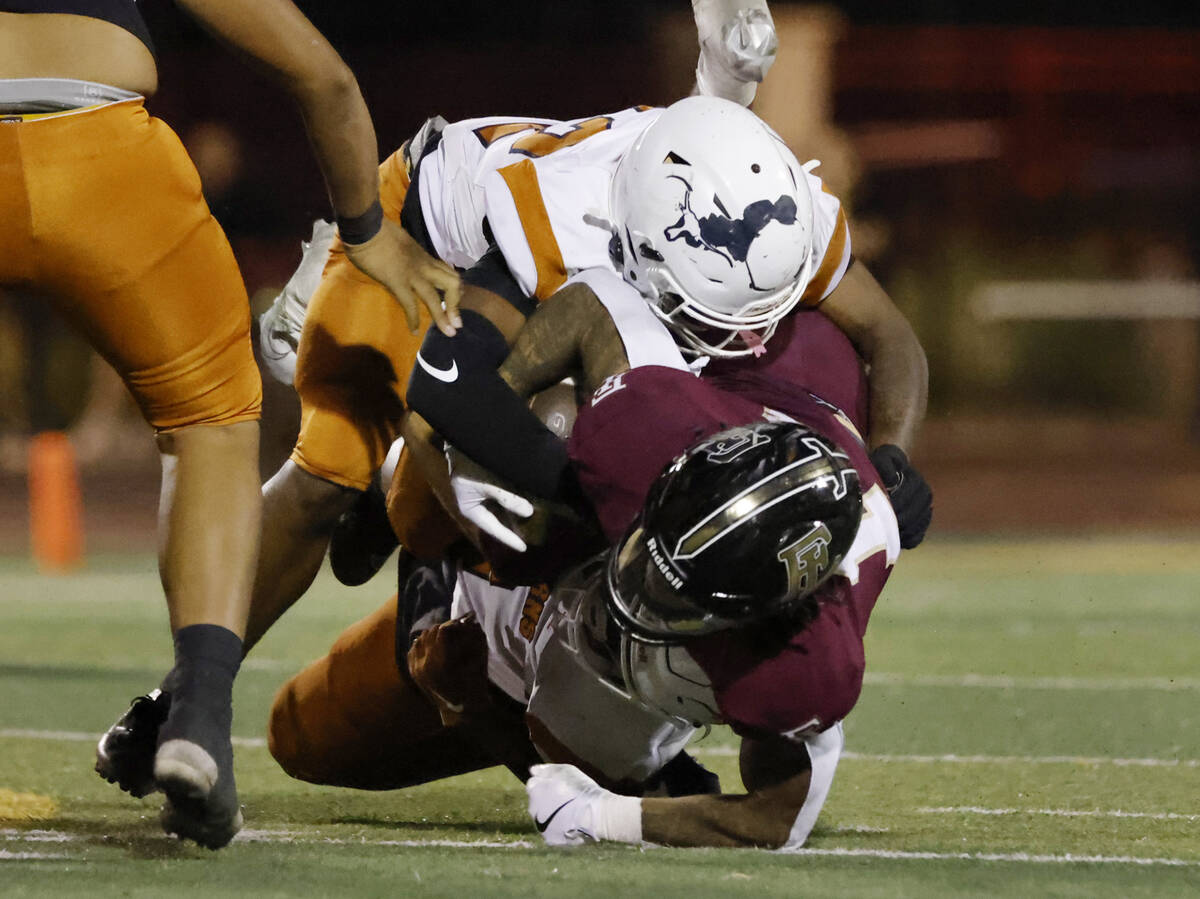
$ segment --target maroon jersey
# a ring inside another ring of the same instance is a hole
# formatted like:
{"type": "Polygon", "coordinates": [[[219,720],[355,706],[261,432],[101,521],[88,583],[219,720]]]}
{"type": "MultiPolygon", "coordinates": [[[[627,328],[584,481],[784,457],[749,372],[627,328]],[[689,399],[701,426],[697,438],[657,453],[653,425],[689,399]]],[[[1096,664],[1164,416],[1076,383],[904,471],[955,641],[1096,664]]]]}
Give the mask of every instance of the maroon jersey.
{"type": "MultiPolygon", "coordinates": [[[[723,720],[744,736],[782,734],[798,738],[826,729],[849,713],[859,695],[864,667],[863,639],[870,613],[899,551],[894,515],[867,453],[850,422],[838,410],[803,390],[770,384],[771,407],[823,434],[847,453],[859,474],[864,500],[863,525],[838,573],[818,591],[821,607],[818,617],[783,646],[766,647],[750,633],[727,631],[689,642],[686,646],[711,681],[723,720]]],[[[651,483],[671,460],[700,439],[727,428],[760,420],[771,415],[759,398],[733,394],[685,372],[651,365],[609,379],[581,409],[568,448],[580,479],[610,539],[616,540],[637,517],[651,483]]]]}
{"type": "Polygon", "coordinates": [[[611,377],[580,407],[567,449],[580,483],[592,503],[607,537],[612,543],[620,538],[641,510],[651,485],[668,463],[699,439],[730,427],[764,419],[764,405],[712,387],[688,372],[657,366],[648,366],[611,377]]]}

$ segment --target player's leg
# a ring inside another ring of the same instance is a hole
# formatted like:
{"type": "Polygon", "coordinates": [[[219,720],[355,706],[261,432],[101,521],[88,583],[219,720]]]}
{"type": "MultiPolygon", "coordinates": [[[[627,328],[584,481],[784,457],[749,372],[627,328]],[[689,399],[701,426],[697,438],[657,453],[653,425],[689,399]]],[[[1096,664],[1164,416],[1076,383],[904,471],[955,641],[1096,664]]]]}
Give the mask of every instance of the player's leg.
{"type": "Polygon", "coordinates": [[[696,93],[720,97],[748,106],[755,97],[757,83],[762,81],[775,59],[778,42],[773,22],[766,0],[692,0],[700,47],[700,53],[696,73],[696,93]]]}
{"type": "Polygon", "coordinates": [[[271,754],[292,777],[314,783],[374,790],[396,789],[495,765],[495,756],[469,738],[462,729],[445,726],[435,705],[419,689],[397,658],[397,601],[394,597],[371,615],[347,629],[328,652],[288,681],[277,694],[269,718],[268,740],[271,754]]]}
{"type": "Polygon", "coordinates": [[[163,812],[163,828],[214,848],[224,845],[241,826],[241,814],[234,783],[232,748],[229,738],[232,721],[232,685],[239,666],[255,560],[261,499],[258,488],[258,422],[251,421],[222,426],[195,426],[158,436],[163,462],[163,484],[160,511],[160,571],[168,602],[177,662],[163,683],[170,685],[171,706],[159,732],[153,770],[155,784],[168,795],[163,812]]]}
{"type": "MultiPolygon", "coordinates": [[[[409,332],[404,312],[386,289],[348,262],[340,241],[326,224],[316,224],[300,266],[270,313],[259,324],[269,332],[279,329],[283,344],[272,349],[272,333],[264,335],[264,355],[268,357],[294,340],[298,345],[294,365],[277,358],[270,370],[290,375],[301,401],[301,429],[290,459],[265,485],[262,542],[246,643],[247,651],[307,589],[321,566],[334,525],[366,490],[398,435],[408,378],[425,328],[431,323],[427,310],[421,310],[417,336],[409,332]],[[300,333],[293,330],[300,319],[303,323],[300,333]]],[[[402,148],[380,164],[380,196],[385,216],[399,224],[409,196],[410,161],[402,148]]],[[[420,206],[414,193],[411,205],[420,206]]]]}
{"type": "MultiPolygon", "coordinates": [[[[328,250],[330,259],[305,315],[295,380],[303,402],[301,441],[290,461],[265,489],[260,562],[256,574],[244,651],[307,589],[320,565],[333,523],[370,479],[391,442],[403,407],[402,392],[420,341],[408,332],[402,312],[390,294],[347,262],[335,238],[328,250]]],[[[164,683],[161,688],[135,700],[129,711],[106,732],[98,748],[97,771],[136,796],[155,786],[146,766],[147,748],[156,742],[157,727],[171,706],[171,683],[164,683]]],[[[407,175],[394,154],[381,165],[381,198],[387,216],[398,219],[407,187],[407,175]]]]}
{"type": "Polygon", "coordinates": [[[327,550],[331,533],[340,516],[354,503],[361,492],[310,474],[289,459],[262,488],[263,506],[260,553],[243,649],[248,652],[283,613],[308,590],[319,571],[327,550]]]}
{"type": "Polygon", "coordinates": [[[390,483],[392,473],[384,467],[378,480],[373,483],[339,519],[330,537],[329,554],[330,569],[339,582],[347,586],[360,586],[372,578],[395,552],[399,544],[388,518],[385,494],[379,482],[390,483]]]}
{"type": "Polygon", "coordinates": [[[168,599],[172,631],[196,624],[216,624],[242,637],[245,631],[257,541],[260,507],[257,469],[246,462],[257,458],[259,430],[256,420],[221,426],[195,426],[157,435],[163,466],[163,481],[160,502],[160,573],[168,599]]]}
{"type": "Polygon", "coordinates": [[[164,827],[215,848],[226,843],[240,826],[229,733],[232,683],[238,667],[258,534],[257,448],[261,387],[249,342],[249,314],[245,289],[227,241],[202,200],[198,177],[176,136],[134,102],[80,115],[37,134],[40,183],[31,185],[30,196],[49,196],[54,184],[68,177],[74,187],[63,215],[41,214],[53,231],[44,235],[46,281],[66,317],[78,325],[123,377],[146,417],[159,433],[164,465],[161,542],[162,575],[175,643],[176,666],[168,677],[175,699],[156,741],[155,780],[168,793],[164,827]],[[68,162],[73,166],[70,178],[60,168],[68,162]]]}
{"type": "MultiPolygon", "coordinates": [[[[262,541],[246,643],[247,650],[308,589],[323,560],[334,525],[369,485],[397,436],[404,411],[403,393],[421,339],[408,331],[402,310],[386,290],[351,266],[335,243],[323,277],[309,304],[297,358],[295,385],[301,401],[301,430],[291,457],[263,488],[264,502],[262,541]]],[[[421,330],[430,322],[425,314],[421,330]]]]}

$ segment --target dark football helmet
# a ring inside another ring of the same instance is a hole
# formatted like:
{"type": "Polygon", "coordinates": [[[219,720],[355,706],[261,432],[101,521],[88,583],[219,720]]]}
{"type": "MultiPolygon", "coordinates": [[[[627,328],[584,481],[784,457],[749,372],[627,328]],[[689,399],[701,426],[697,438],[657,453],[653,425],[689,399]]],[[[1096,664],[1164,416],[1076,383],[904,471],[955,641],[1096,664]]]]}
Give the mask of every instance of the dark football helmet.
{"type": "Polygon", "coordinates": [[[635,639],[652,643],[678,643],[721,630],[792,615],[836,569],[855,538],[862,513],[858,474],[847,455],[828,439],[800,424],[763,422],[727,430],[705,439],[674,460],[653,483],[641,516],[611,554],[607,571],[607,602],[618,625],[635,639]]]}

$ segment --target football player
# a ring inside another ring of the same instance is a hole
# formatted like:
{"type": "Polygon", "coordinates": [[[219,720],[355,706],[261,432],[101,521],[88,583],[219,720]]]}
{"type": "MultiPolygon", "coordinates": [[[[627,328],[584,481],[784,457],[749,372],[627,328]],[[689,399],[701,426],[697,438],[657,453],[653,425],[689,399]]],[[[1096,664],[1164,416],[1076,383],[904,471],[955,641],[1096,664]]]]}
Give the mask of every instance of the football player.
{"type": "MultiPolygon", "coordinates": [[[[342,635],[328,654],[291,679],[276,696],[269,732],[271,752],[289,774],[313,782],[373,789],[401,787],[500,763],[529,778],[530,810],[539,831],[553,846],[607,840],[686,846],[798,847],[804,843],[828,792],[842,746],[841,721],[857,700],[863,672],[862,638],[870,611],[899,552],[894,515],[863,449],[843,417],[812,397],[792,401],[796,423],[679,370],[650,366],[623,375],[620,388],[605,387],[581,411],[571,450],[596,476],[650,483],[649,496],[609,551],[568,572],[551,587],[505,589],[462,569],[450,581],[453,618],[422,632],[405,655],[394,652],[406,635],[392,602],[342,635]],[[672,765],[699,726],[724,722],[740,734],[745,795],[713,797],[702,781],[673,798],[640,798],[647,783],[672,765]],[[630,431],[646,412],[664,425],[647,433],[630,431]],[[710,434],[672,460],[671,453],[698,431],[710,434]],[[730,420],[747,424],[714,432],[730,420]]],[[[602,491],[594,496],[608,525],[617,525],[627,510],[622,491],[602,491]]],[[[436,590],[427,571],[415,590],[436,590]]]]}
{"type": "MultiPolygon", "coordinates": [[[[781,326],[789,337],[814,326],[815,318],[791,321],[793,310],[815,306],[853,340],[870,366],[869,402],[875,453],[893,488],[906,547],[919,544],[929,520],[928,491],[905,457],[923,413],[927,378],[923,353],[909,325],[862,265],[852,261],[844,213],[837,202],[762,122],[741,107],[709,98],[691,98],[664,110],[634,110],[561,124],[484,119],[425,129],[408,151],[436,142],[418,167],[421,225],[439,254],[460,264],[485,255],[467,274],[466,327],[452,342],[431,331],[415,360],[405,401],[470,456],[490,468],[504,470],[514,457],[558,457],[526,469],[532,477],[515,485],[534,496],[549,496],[561,486],[538,473],[562,470],[560,445],[506,426],[503,411],[520,414],[494,370],[532,303],[567,284],[592,293],[622,317],[657,315],[691,356],[725,378],[773,379],[790,356],[785,342],[773,337],[781,326]]],[[[334,468],[360,461],[352,487],[366,489],[403,407],[390,388],[355,389],[364,368],[317,361],[338,346],[316,323],[335,280],[334,260],[316,290],[301,343],[298,389],[305,403],[302,434],[292,459],[268,487],[263,566],[302,536],[307,540],[266,583],[254,609],[276,615],[310,582],[323,555],[331,523],[355,498],[334,488],[334,468]],[[316,443],[322,422],[334,422],[347,435],[316,443]],[[351,398],[367,424],[333,408],[351,398]],[[369,414],[375,397],[393,417],[369,414]],[[361,451],[363,432],[373,434],[371,452],[361,451]],[[329,463],[317,466],[314,446],[329,463]]],[[[420,527],[402,528],[401,541],[425,555],[429,528],[422,518],[420,527]]],[[[294,291],[286,291],[275,322],[301,318],[294,291]]],[[[424,507],[413,490],[404,491],[413,509],[424,507]]],[[[396,485],[412,484],[403,467],[396,485]]]]}
{"type": "MultiPolygon", "coordinates": [[[[773,362],[757,357],[792,307],[820,302],[831,320],[839,321],[871,361],[872,381],[886,376],[891,387],[871,389],[872,424],[898,455],[894,480],[921,484],[902,453],[924,408],[924,358],[908,324],[861,266],[851,262],[846,226],[839,205],[755,117],[732,105],[697,99],[663,110],[635,110],[570,122],[477,120],[443,128],[433,122],[380,168],[385,210],[450,262],[474,263],[465,276],[464,327],[451,345],[429,338],[419,355],[371,284],[344,265],[335,240],[305,320],[295,381],[303,403],[301,437],[291,459],[265,489],[263,548],[247,640],[248,646],[308,587],[324,555],[331,526],[367,486],[396,432],[406,403],[418,405],[437,425],[461,429],[475,411],[509,396],[494,370],[532,305],[577,272],[615,275],[614,250],[624,256],[620,269],[635,283],[649,251],[678,260],[677,270],[699,265],[709,282],[713,263],[727,267],[729,289],[750,300],[714,309],[715,325],[674,313],[682,298],[656,277],[642,282],[658,291],[655,309],[678,327],[677,339],[706,341],[695,353],[728,355],[731,365],[773,362]],[[676,176],[655,195],[692,213],[669,223],[661,252],[633,236],[656,223],[631,207],[629,228],[612,217],[613,171],[636,139],[660,125],[659,133],[684,130],[689,155],[669,160],[676,176]],[[689,165],[708,178],[704,149],[721,145],[693,127],[698,116],[726,136],[737,135],[766,155],[727,154],[745,164],[734,190],[709,195],[710,182],[691,183],[678,170],[689,165]],[[757,176],[786,187],[762,205],[757,176]],[[375,313],[346,315],[347,297],[356,296],[355,308],[375,313]],[[415,375],[407,394],[398,387],[411,367],[415,375]]],[[[421,512],[439,513],[404,465],[393,483],[408,521],[399,528],[406,547],[435,556],[445,544],[421,512]]],[[[503,416],[480,427],[470,453],[495,469],[507,462],[487,457],[490,449],[514,456],[562,449],[521,429],[496,431],[503,416]]],[[[563,470],[552,464],[525,467],[531,478],[516,485],[536,495],[550,495],[562,485],[537,473],[563,470]]],[[[274,319],[286,333],[299,317],[286,295],[274,319]]],[[[921,508],[911,515],[911,543],[918,542],[926,524],[921,508]]],[[[699,312],[706,297],[688,307],[699,312]]]]}
{"type": "MultiPolygon", "coordinates": [[[[294,383],[301,400],[301,432],[290,459],[264,487],[264,520],[260,561],[247,636],[248,647],[307,589],[324,558],[333,524],[368,488],[398,433],[405,408],[417,402],[427,412],[448,403],[455,408],[484,402],[502,390],[494,371],[529,312],[562,284],[569,273],[611,264],[609,249],[614,233],[608,206],[612,172],[638,136],[664,112],[658,109],[637,108],[570,121],[490,117],[447,125],[434,119],[380,167],[384,211],[440,258],[464,270],[464,325],[449,344],[422,348],[381,298],[376,285],[344,263],[337,238],[332,236],[322,275],[306,305],[301,291],[288,290],[261,323],[266,358],[295,356],[294,383]],[[453,367],[433,361],[447,352],[458,355],[453,367]]],[[[774,57],[774,33],[764,2],[719,2],[694,5],[702,41],[699,88],[717,91],[760,80],[774,57]]],[[[441,542],[428,540],[429,525],[405,533],[406,544],[426,555],[436,555],[441,542]]],[[[700,102],[719,103],[759,121],[734,103],[708,97],[700,102]]],[[[410,490],[408,503],[420,509],[427,502],[410,490]]],[[[316,232],[311,253],[324,251],[316,232]]],[[[806,233],[815,227],[805,220],[800,229],[806,233]]],[[[448,408],[445,418],[460,417],[448,408]]]]}
{"type": "MultiPolygon", "coordinates": [[[[261,508],[257,474],[261,380],[251,352],[247,295],[227,239],[202,198],[197,170],[169,125],[147,113],[144,100],[158,88],[158,68],[153,42],[134,0],[0,0],[0,283],[39,288],[118,371],[156,433],[163,464],[160,568],[177,660],[169,677],[178,700],[145,747],[135,790],[152,785],[166,792],[163,828],[215,849],[226,844],[240,826],[230,738],[232,682],[240,665],[261,508]]],[[[182,9],[213,34],[256,62],[297,101],[326,182],[350,262],[377,281],[399,317],[416,327],[416,306],[427,302],[437,323],[452,334],[459,278],[399,228],[381,218],[375,174],[378,157],[373,126],[354,76],[332,47],[289,0],[179,0],[182,9]]]]}

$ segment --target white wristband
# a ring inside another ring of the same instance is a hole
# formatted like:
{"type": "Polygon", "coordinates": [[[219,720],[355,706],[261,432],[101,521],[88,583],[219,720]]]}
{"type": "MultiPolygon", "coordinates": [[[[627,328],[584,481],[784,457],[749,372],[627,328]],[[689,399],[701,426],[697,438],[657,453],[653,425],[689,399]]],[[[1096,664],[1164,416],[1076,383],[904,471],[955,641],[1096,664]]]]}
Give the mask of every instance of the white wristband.
{"type": "Polygon", "coordinates": [[[593,812],[592,829],[597,839],[637,844],[642,843],[642,800],[638,797],[630,797],[607,793],[590,805],[593,812]]]}

